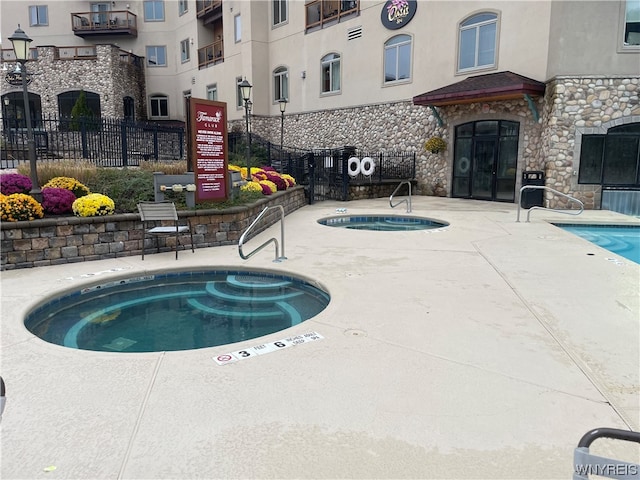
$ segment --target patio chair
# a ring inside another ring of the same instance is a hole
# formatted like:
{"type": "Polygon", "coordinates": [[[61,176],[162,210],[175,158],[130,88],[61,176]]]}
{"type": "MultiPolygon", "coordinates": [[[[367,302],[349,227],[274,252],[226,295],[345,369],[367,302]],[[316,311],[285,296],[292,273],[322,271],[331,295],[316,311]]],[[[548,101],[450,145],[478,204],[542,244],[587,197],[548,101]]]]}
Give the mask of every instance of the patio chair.
{"type": "MultiPolygon", "coordinates": [[[[174,203],[169,201],[164,201],[160,202],[142,202],[138,203],[138,209],[143,225],[144,232],[142,254],[142,260],[144,260],[145,250],[145,245],[147,236],[164,236],[175,235],[175,241],[176,261],[178,258],[178,235],[184,233],[189,233],[191,238],[191,248],[194,253],[193,235],[189,225],[179,225],[177,212],[174,203]],[[155,222],[153,221],[166,222],[173,222],[172,226],[162,224],[148,229],[148,222],[155,222]]],[[[158,252],[161,249],[158,243],[158,252]]]]}

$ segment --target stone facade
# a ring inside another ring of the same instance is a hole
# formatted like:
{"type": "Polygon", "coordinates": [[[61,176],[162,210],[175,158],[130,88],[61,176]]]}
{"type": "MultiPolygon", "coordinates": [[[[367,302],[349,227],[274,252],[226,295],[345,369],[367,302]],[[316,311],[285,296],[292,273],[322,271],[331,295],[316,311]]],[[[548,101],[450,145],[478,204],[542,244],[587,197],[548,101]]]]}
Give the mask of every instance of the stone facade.
{"type": "MultiPolygon", "coordinates": [[[[537,170],[545,172],[546,186],[581,200],[587,209],[600,208],[600,186],[578,184],[581,135],[605,132],[611,127],[640,121],[639,78],[626,76],[573,76],[555,78],[548,82],[545,97],[534,99],[539,121],[535,122],[532,110],[524,99],[476,103],[438,107],[438,113],[444,124],[438,125],[437,119],[429,107],[415,106],[411,101],[377,104],[353,108],[284,115],[284,145],[299,148],[338,148],[346,145],[354,146],[363,151],[414,151],[417,157],[416,194],[451,196],[451,186],[453,155],[453,140],[456,126],[471,121],[503,119],[520,122],[516,195],[521,185],[522,171],[537,170]],[[423,150],[424,141],[436,134],[447,141],[449,148],[444,152],[434,154],[423,150]]],[[[280,117],[252,117],[254,131],[278,144],[280,140],[280,117]]],[[[562,209],[571,207],[565,197],[546,192],[546,207],[562,209]]],[[[237,123],[229,128],[244,128],[237,123]]]]}
{"type": "MultiPolygon", "coordinates": [[[[102,217],[64,217],[18,222],[1,222],[0,227],[1,250],[0,259],[0,270],[17,269],[137,255],[141,255],[144,231],[138,214],[119,214],[102,217]]],[[[261,211],[267,206],[282,205],[287,215],[307,204],[303,187],[297,186],[262,199],[251,205],[221,210],[196,210],[179,212],[179,217],[191,225],[195,247],[200,248],[234,244],[238,242],[242,234],[261,211]]],[[[175,243],[175,236],[147,238],[146,253],[153,254],[158,246],[161,252],[173,250],[175,243]]],[[[255,231],[257,233],[280,220],[279,212],[274,210],[267,213],[255,231]]],[[[179,243],[187,248],[190,242],[189,234],[179,237],[179,243]]]]}
{"type": "MultiPolygon", "coordinates": [[[[450,195],[453,157],[453,140],[456,125],[472,121],[500,119],[518,121],[521,125],[520,131],[518,180],[522,170],[542,170],[541,125],[533,120],[528,104],[523,100],[465,104],[438,108],[438,114],[444,124],[439,125],[436,116],[430,108],[414,105],[412,101],[379,104],[324,112],[285,115],[284,128],[284,145],[299,148],[336,148],[348,145],[367,152],[390,151],[407,151],[416,153],[416,194],[444,196],[450,195]],[[448,144],[448,150],[436,154],[426,151],[423,146],[426,140],[433,136],[441,136],[448,144]]],[[[253,117],[252,121],[253,131],[279,144],[281,122],[272,117],[253,117]]],[[[539,110],[543,108],[542,98],[536,103],[539,110]]],[[[229,128],[239,128],[238,123],[229,128]]]]}
{"type": "MultiPolygon", "coordinates": [[[[100,95],[101,113],[103,117],[123,117],[123,97],[128,96],[134,99],[136,120],[146,119],[146,99],[144,69],[142,65],[142,59],[121,50],[117,46],[105,44],[83,47],[76,51],[74,47],[56,47],[52,46],[38,47],[38,60],[27,63],[28,72],[33,76],[28,88],[30,93],[40,95],[43,116],[59,116],[57,96],[64,92],[82,90],[100,95]]],[[[0,96],[12,91],[22,91],[20,86],[10,86],[5,81],[0,88],[0,96]]]]}
{"type": "MultiPolygon", "coordinates": [[[[582,134],[605,134],[609,128],[625,124],[640,122],[640,77],[608,76],[563,76],[552,79],[547,85],[543,120],[545,127],[543,134],[543,154],[547,186],[566,194],[574,196],[585,203],[585,208],[599,208],[601,199],[601,187],[597,185],[579,185],[578,180],[581,140],[582,134]]],[[[563,197],[548,193],[547,199],[553,208],[564,208],[568,206],[567,200],[563,197]]]]}

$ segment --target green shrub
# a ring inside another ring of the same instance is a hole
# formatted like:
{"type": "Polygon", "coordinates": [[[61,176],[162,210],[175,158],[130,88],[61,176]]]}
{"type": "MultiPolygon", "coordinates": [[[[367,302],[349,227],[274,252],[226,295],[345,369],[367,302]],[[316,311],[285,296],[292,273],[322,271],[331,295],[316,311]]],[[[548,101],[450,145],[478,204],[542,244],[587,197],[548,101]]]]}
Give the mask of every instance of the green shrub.
{"type": "Polygon", "coordinates": [[[96,173],[95,177],[91,182],[90,187],[93,192],[99,192],[112,198],[117,206],[116,213],[124,213],[137,212],[137,204],[141,201],[154,201],[153,178],[153,173],[149,171],[125,168],[121,169],[115,168],[99,168],[96,173]]]}

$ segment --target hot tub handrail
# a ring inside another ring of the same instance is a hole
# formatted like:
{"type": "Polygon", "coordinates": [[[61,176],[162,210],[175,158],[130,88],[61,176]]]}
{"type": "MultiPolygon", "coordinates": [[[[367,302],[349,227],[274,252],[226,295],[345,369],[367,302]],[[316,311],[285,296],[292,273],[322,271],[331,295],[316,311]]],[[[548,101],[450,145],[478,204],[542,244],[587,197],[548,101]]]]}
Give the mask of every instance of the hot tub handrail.
{"type": "Polygon", "coordinates": [[[530,212],[536,209],[547,210],[554,212],[570,215],[580,215],[584,210],[584,206],[583,202],[571,196],[558,191],[548,186],[532,185],[521,186],[519,193],[517,205],[517,217],[516,222],[520,222],[520,210],[522,194],[524,190],[529,189],[545,190],[568,199],[571,202],[576,202],[579,206],[579,210],[575,211],[567,211],[556,209],[539,206],[533,206],[528,209],[526,222],[529,222],[530,212]]]}
{"type": "Polygon", "coordinates": [[[242,259],[246,260],[271,243],[275,243],[275,257],[274,262],[278,262],[286,260],[285,251],[284,228],[284,217],[285,215],[283,206],[279,205],[267,206],[263,210],[254,220],[241,236],[239,240],[238,248],[239,254],[242,259]],[[245,255],[243,251],[243,246],[245,238],[248,234],[261,219],[265,215],[267,211],[274,208],[279,208],[281,216],[280,220],[281,226],[281,235],[282,255],[278,255],[279,247],[277,239],[273,237],[266,241],[249,253],[245,255]]]}
{"type": "Polygon", "coordinates": [[[389,202],[392,209],[399,205],[403,203],[407,204],[407,208],[406,212],[409,213],[411,212],[411,180],[405,180],[400,183],[389,197],[389,202]],[[395,204],[393,202],[393,198],[394,196],[404,184],[408,184],[408,199],[403,199],[399,201],[395,204]]]}

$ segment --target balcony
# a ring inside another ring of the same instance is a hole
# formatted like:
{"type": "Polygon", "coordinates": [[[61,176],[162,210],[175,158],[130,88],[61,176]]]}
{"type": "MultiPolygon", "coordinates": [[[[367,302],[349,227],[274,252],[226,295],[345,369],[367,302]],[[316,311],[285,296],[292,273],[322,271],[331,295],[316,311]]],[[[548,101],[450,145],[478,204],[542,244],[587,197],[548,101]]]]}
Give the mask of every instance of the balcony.
{"type": "Polygon", "coordinates": [[[207,68],[213,65],[224,62],[224,51],[222,39],[215,42],[202,48],[198,49],[198,68],[201,69],[207,68]]]}
{"type": "Polygon", "coordinates": [[[84,38],[98,36],[126,36],[137,37],[137,16],[126,9],[121,11],[87,12],[71,13],[72,24],[72,28],[75,35],[84,38]]]}
{"type": "Polygon", "coordinates": [[[197,18],[203,21],[203,24],[206,25],[214,22],[222,18],[222,0],[196,0],[196,10],[197,18]]]}
{"type": "Polygon", "coordinates": [[[355,16],[359,13],[359,0],[313,0],[305,4],[305,9],[306,31],[317,29],[340,22],[341,20],[355,16]]]}

